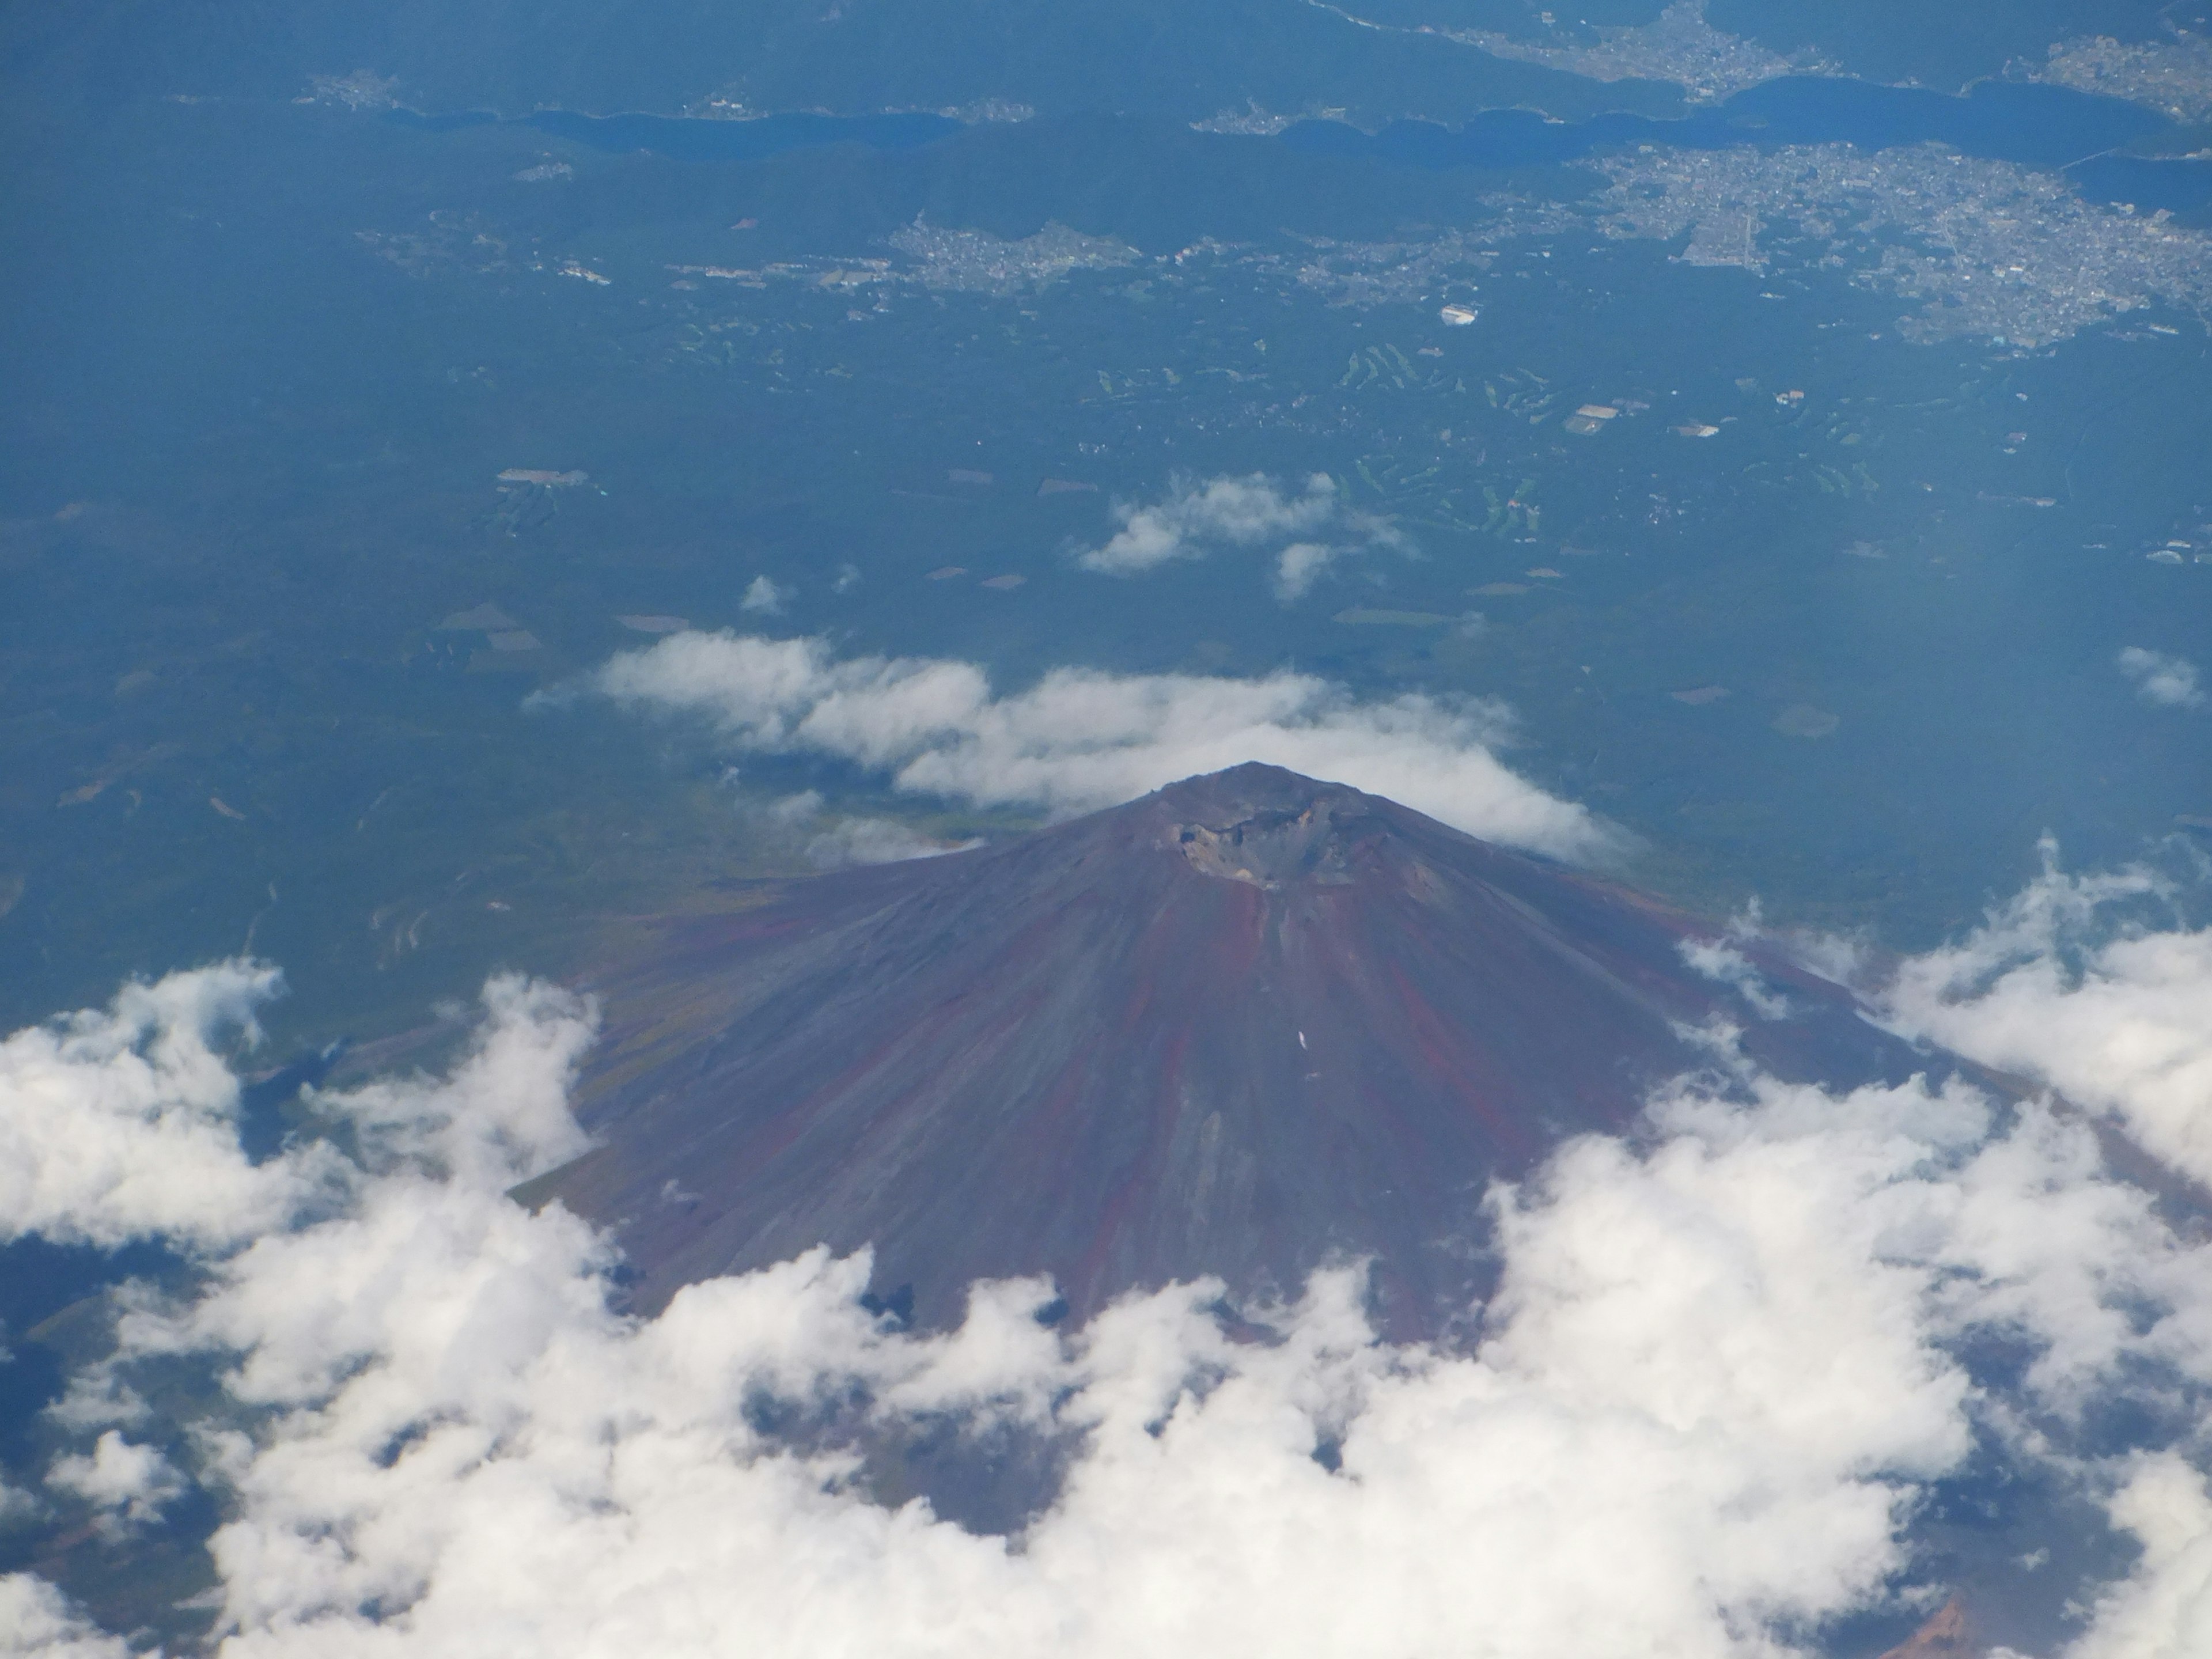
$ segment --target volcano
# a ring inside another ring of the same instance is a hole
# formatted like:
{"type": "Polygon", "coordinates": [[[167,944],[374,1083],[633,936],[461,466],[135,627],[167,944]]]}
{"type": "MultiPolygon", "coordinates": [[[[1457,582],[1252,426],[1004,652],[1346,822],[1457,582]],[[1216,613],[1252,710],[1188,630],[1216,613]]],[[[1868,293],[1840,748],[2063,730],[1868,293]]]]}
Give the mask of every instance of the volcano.
{"type": "Polygon", "coordinates": [[[1127,1290],[1211,1273],[1240,1294],[1291,1291],[1326,1260],[1371,1258],[1378,1315],[1393,1332],[1431,1332],[1485,1287],[1483,1194],[1580,1132],[1631,1130],[1651,1085],[1713,1060],[1697,1031],[1717,1019],[1741,1027],[1746,1054],[1779,1076],[1846,1085],[1928,1069],[1929,1058],[1866,1022],[1850,993],[1756,945],[1740,945],[1734,984],[1694,971],[1683,953],[1719,930],[1606,879],[1477,840],[1388,800],[1256,763],[1176,784],[1134,802],[988,848],[748,889],[742,908],[653,923],[649,949],[597,980],[609,1024],[580,1105],[599,1148],[533,1188],[618,1231],[640,1308],[656,1309],[686,1282],[778,1262],[816,1244],[876,1248],[876,1289],[931,1324],[957,1321],[974,1279],[1049,1273],[1079,1317],[1127,1290]]]}

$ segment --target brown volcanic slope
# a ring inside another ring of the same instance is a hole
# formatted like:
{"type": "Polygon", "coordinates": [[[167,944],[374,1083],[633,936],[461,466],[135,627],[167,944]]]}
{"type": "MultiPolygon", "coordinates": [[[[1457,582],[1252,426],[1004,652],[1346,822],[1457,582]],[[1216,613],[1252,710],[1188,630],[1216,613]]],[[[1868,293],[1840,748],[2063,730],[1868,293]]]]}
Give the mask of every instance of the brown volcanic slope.
{"type": "Polygon", "coordinates": [[[582,1108],[603,1147],[535,1187],[620,1230],[642,1307],[656,1307],[684,1282],[785,1259],[813,1244],[876,1245],[878,1291],[911,1284],[922,1322],[956,1320],[969,1279],[1049,1271],[1079,1316],[1126,1288],[1214,1272],[1238,1290],[1291,1289],[1332,1253],[1373,1254],[1389,1328],[1425,1329],[1480,1285],[1481,1194],[1492,1177],[1522,1173],[1565,1135],[1629,1125],[1648,1084],[1701,1062],[1674,1028],[1720,1014],[1747,1025],[1748,1051],[1779,1073],[1850,1084],[1927,1063],[1862,1021],[1846,992],[1775,960],[1760,964],[1795,1012],[1771,1023],[1683,964],[1678,944],[1712,930],[1620,886],[1477,841],[1385,799],[1251,764],[987,850],[795,881],[740,913],[665,921],[649,958],[599,981],[611,1021],[582,1108]]]}

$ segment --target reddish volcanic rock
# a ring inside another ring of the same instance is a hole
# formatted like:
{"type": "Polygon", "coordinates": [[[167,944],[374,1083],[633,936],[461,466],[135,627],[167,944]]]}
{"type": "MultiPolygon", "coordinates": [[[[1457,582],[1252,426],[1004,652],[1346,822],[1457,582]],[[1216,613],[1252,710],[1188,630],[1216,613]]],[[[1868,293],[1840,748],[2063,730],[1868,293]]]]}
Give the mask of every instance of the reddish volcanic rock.
{"type": "Polygon", "coordinates": [[[842,1251],[873,1243],[879,1292],[910,1284],[925,1323],[956,1319],[972,1279],[1049,1272],[1079,1316],[1129,1287],[1216,1273],[1239,1291],[1293,1288],[1324,1259],[1372,1255],[1386,1322],[1395,1332],[1433,1329],[1482,1284],[1483,1193],[1577,1132],[1630,1127],[1648,1086],[1706,1058],[1681,1031],[1718,1015],[1746,1027],[1747,1052],[1781,1074],[1850,1084],[1927,1063],[1861,1019],[1848,993],[1775,959],[1758,963],[1790,1015],[1759,1020],[1735,992],[1688,969],[1679,945],[1713,930],[1610,882],[1481,842],[1387,800],[1256,764],[1177,784],[1132,804],[984,850],[787,883],[739,913],[665,921],[648,957],[599,981],[610,1021],[583,1109],[603,1147],[534,1188],[620,1230],[642,1307],[657,1307],[686,1281],[770,1263],[823,1241],[842,1251]]]}
{"type": "Polygon", "coordinates": [[[1973,1638],[1963,1604],[1955,1596],[1922,1626],[1907,1641],[1887,1651],[1880,1659],[1978,1659],[1986,1650],[1973,1638]]]}

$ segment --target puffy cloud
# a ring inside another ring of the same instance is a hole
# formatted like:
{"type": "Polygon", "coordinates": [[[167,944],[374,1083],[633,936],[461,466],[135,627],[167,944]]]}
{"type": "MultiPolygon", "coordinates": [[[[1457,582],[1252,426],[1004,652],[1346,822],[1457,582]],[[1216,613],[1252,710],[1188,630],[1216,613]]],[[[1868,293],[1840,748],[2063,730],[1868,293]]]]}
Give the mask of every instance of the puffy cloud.
{"type": "Polygon", "coordinates": [[[2147,1456],[2109,1504],[2114,1523],[2134,1536],[2143,1553],[2133,1575],[2100,1599],[2092,1626],[2073,1650],[2071,1659],[2190,1659],[2212,1650],[2212,1494],[2203,1476],[2175,1454],[2147,1456]]]}
{"type": "Polygon", "coordinates": [[[2147,1191],[2112,1176],[2089,1128],[2044,1103],[2017,1108],[2006,1122],[1981,1093],[1954,1081],[1937,1091],[1919,1078],[1899,1088],[1863,1088],[1842,1096],[1744,1071],[1733,1091],[1717,1092],[1706,1079],[1680,1082],[1652,1102],[1652,1123],[1670,1136],[1654,1162],[1693,1155],[1725,1159],[1742,1181],[1755,1169],[1812,1182],[1799,1160],[1817,1159],[1821,1185],[1786,1198],[1780,1184],[1769,1187],[1777,1200],[1806,1210],[1812,1225],[1855,1235],[1867,1261],[1926,1272],[1921,1314],[1931,1335],[1942,1340],[1993,1334],[2022,1346],[2026,1364],[2007,1410],[2060,1427],[2133,1367],[2158,1367],[2179,1383],[2212,1383],[2212,1300],[2201,1287],[2212,1270],[2212,1250],[2175,1234],[2147,1191]]]}
{"type": "Polygon", "coordinates": [[[765,574],[757,574],[747,587],[740,601],[741,608],[747,612],[769,616],[781,614],[789,596],[789,591],[780,586],[765,574]]]}
{"type": "Polygon", "coordinates": [[[111,1372],[96,1367],[82,1370],[72,1376],[63,1396],[46,1408],[49,1419],[68,1429],[83,1431],[117,1425],[127,1427],[139,1424],[147,1418],[150,1411],[142,1396],[111,1372]]]}
{"type": "Polygon", "coordinates": [[[2195,708],[2204,703],[2195,665],[2183,659],[2138,647],[2128,647],[2120,652],[2116,661],[2123,675],[2134,684],[2142,700],[2155,706],[2195,708]]]}
{"type": "Polygon", "coordinates": [[[1167,497],[1147,507],[1117,501],[1113,510],[1121,529],[1102,547],[1085,552],[1079,560],[1085,568],[1105,574],[1133,574],[1173,561],[1203,556],[1215,543],[1249,546],[1273,539],[1304,534],[1333,519],[1339,510],[1335,482],[1325,473],[1310,474],[1301,490],[1291,490],[1261,473],[1242,477],[1222,476],[1201,481],[1184,476],[1173,480],[1167,497]]]}
{"type": "Polygon", "coordinates": [[[1343,550],[1320,542],[1297,542],[1283,549],[1278,556],[1274,588],[1279,598],[1287,603],[1304,596],[1343,550]]]}
{"type": "Polygon", "coordinates": [[[315,1093],[310,1102],[316,1110],[343,1119],[372,1170],[422,1164],[459,1178],[504,1187],[576,1156],[589,1145],[567,1105],[566,1089],[597,1028],[595,1005],[548,983],[503,973],[488,981],[480,997],[483,1014],[465,1053],[446,1079],[380,1079],[344,1093],[315,1093]]]}
{"type": "Polygon", "coordinates": [[[1603,855],[1614,837],[1583,808],[1550,795],[1505,769],[1491,750],[1510,735],[1508,714],[1497,703],[1410,696],[1364,702],[1318,677],[1285,672],[1250,679],[1185,675],[1122,675],[1079,668],[1056,669],[1021,693],[995,695],[979,665],[940,659],[834,658],[824,641],[686,632],[612,659],[592,678],[594,689],[628,707],[705,714],[736,747],[757,751],[832,756],[890,775],[896,787],[988,805],[1023,804],[1066,815],[1126,801],[1181,778],[1257,760],[1384,794],[1477,836],[1573,859],[1603,855]]]}
{"type": "Polygon", "coordinates": [[[48,1488],[70,1493],[88,1503],[99,1513],[103,1530],[113,1537],[156,1521],[162,1508],[183,1492],[184,1484],[159,1448],[126,1442],[118,1432],[112,1429],[100,1436],[90,1455],[66,1455],[56,1460],[46,1474],[48,1488]]]}
{"type": "Polygon", "coordinates": [[[1348,553],[1376,547],[1406,548],[1407,539],[1389,520],[1348,506],[1329,474],[1312,473],[1297,487],[1255,473],[1202,480],[1177,476],[1164,500],[1146,506],[1116,501],[1113,511],[1121,527],[1104,545],[1082,552],[1078,562],[1086,569],[1114,575],[1134,575],[1169,562],[1204,557],[1217,546],[1256,547],[1284,543],[1277,558],[1275,588],[1285,603],[1303,596],[1332,562],[1348,553]]]}
{"type": "Polygon", "coordinates": [[[61,1242],[110,1247],[157,1235],[191,1249],[218,1248],[273,1226],[311,1197],[332,1166],[306,1159],[257,1168],[240,1152],[235,1131],[240,1084],[216,1046],[228,1032],[252,1040],[255,1010],[279,988],[276,969],[241,961],[122,988],[106,1010],[85,1010],[0,1041],[0,1241],[34,1232],[61,1242]]]}
{"type": "Polygon", "coordinates": [[[2043,873],[1962,941],[1905,962],[1884,998],[1893,1016],[1903,1027],[1990,1065],[2039,1077],[2082,1106],[2110,1113],[2148,1151],[2202,1183],[2212,1183],[2212,930],[2156,930],[2129,920],[2130,910],[2161,896],[2161,881],[2145,870],[2075,878],[2058,868],[2055,845],[2045,841],[2043,873]]]}
{"type": "Polygon", "coordinates": [[[132,1650],[124,1639],[101,1632],[71,1609],[61,1592],[46,1581],[28,1573],[0,1574],[0,1659],[131,1659],[132,1650]]]}

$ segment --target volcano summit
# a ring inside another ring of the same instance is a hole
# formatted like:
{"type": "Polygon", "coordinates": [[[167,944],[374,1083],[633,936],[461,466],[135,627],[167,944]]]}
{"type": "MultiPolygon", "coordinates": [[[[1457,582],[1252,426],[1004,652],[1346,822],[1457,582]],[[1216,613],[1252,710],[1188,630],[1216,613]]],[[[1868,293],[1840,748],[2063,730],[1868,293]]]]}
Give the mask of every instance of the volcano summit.
{"type": "Polygon", "coordinates": [[[816,1244],[876,1247],[878,1293],[909,1286],[925,1322],[955,1319],[972,1279],[1049,1272],[1079,1316],[1129,1288],[1214,1273],[1238,1293],[1292,1289],[1330,1256],[1371,1255],[1382,1317],[1397,1330],[1430,1329],[1484,1285],[1482,1195],[1491,1181],[1526,1172],[1565,1137],[1629,1127],[1651,1085],[1712,1060],[1698,1030],[1718,1019],[1745,1028],[1744,1053],[1777,1075],[1845,1085],[1926,1069],[1928,1058],[1865,1022],[1849,993],[1753,945],[1723,957],[1725,980],[1696,971],[1685,951],[1716,946],[1715,929],[1607,880],[1485,843],[1385,799],[1262,765],[1244,765],[991,848],[763,886],[737,912],[660,921],[648,954],[599,980],[610,1026],[582,1101],[599,1148],[533,1187],[620,1231],[641,1306],[657,1307],[685,1282],[773,1263],[816,1244]]]}

